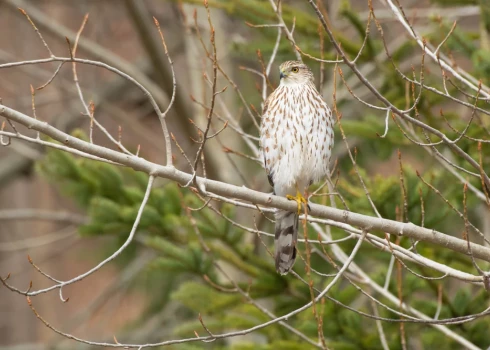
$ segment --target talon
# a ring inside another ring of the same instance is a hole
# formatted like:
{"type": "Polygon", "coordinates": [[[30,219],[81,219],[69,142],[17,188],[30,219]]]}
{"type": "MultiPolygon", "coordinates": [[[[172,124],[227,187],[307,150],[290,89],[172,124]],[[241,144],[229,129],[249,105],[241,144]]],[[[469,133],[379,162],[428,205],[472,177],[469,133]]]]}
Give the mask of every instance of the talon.
{"type": "Polygon", "coordinates": [[[298,214],[298,215],[301,214],[302,210],[302,204],[306,206],[309,212],[310,208],[307,199],[306,200],[297,188],[297,191],[296,196],[290,195],[286,195],[286,198],[289,200],[293,200],[297,202],[298,214]]]}

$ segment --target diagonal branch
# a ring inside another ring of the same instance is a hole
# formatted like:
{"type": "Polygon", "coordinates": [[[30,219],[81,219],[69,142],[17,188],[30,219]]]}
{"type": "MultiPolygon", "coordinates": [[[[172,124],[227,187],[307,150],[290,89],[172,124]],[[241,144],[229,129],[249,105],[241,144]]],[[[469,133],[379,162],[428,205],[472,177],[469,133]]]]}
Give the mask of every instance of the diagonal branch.
{"type": "MultiPolygon", "coordinates": [[[[412,117],[392,104],[362,73],[358,68],[354,62],[349,59],[344,51],[340,46],[333,33],[329,27],[323,15],[316,4],[314,0],[307,0],[317,15],[323,27],[340,57],[349,68],[372,93],[375,97],[394,113],[404,120],[408,121],[414,125],[421,128],[427,132],[434,135],[443,141],[448,147],[453,152],[469,163],[475,169],[480,170],[479,163],[462,149],[451,141],[444,133],[424,123],[418,119],[412,117]]],[[[487,186],[490,186],[490,179],[486,173],[482,172],[482,176],[484,181],[487,186]]]]}
{"type": "MultiPolygon", "coordinates": [[[[76,149],[79,155],[85,154],[106,159],[151,175],[169,179],[183,185],[189,182],[193,175],[176,169],[174,167],[162,166],[148,161],[142,158],[125,154],[81,140],[22,113],[0,104],[0,115],[14,122],[27,126],[48,136],[70,148],[76,149]]],[[[329,219],[339,222],[346,223],[366,230],[377,230],[399,236],[403,236],[438,245],[463,254],[468,255],[468,249],[466,241],[444,233],[418,226],[412,223],[404,223],[382,218],[378,218],[316,204],[310,204],[312,216],[329,219]]],[[[249,202],[290,211],[297,210],[296,204],[282,197],[264,193],[218,181],[196,177],[197,182],[199,186],[204,186],[208,191],[225,197],[241,199],[249,202]]],[[[490,262],[490,249],[479,244],[471,243],[471,250],[475,258],[490,262]]]]}
{"type": "MultiPolygon", "coordinates": [[[[454,68],[449,64],[445,61],[447,60],[443,55],[438,52],[439,47],[434,52],[429,49],[423,39],[421,39],[414,29],[407,21],[404,15],[397,6],[396,7],[392,0],[385,0],[388,5],[392,11],[396,18],[403,26],[407,31],[412,38],[416,40],[417,43],[426,54],[430,57],[444,69],[450,72],[456,78],[464,84],[475,91],[479,91],[480,89],[476,83],[471,82],[468,78],[469,74],[460,68],[458,67],[454,68]],[[467,75],[466,79],[463,75],[467,75]]],[[[488,87],[484,87],[485,91],[480,91],[480,94],[487,98],[490,98],[490,90],[488,87]]],[[[472,79],[476,80],[475,78],[471,77],[472,79]]]]}

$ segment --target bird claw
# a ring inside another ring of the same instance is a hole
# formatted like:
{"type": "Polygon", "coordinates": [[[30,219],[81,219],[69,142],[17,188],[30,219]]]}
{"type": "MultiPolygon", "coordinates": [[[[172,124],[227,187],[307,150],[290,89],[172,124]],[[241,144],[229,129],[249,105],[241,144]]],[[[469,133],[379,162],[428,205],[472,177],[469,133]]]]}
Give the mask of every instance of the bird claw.
{"type": "Polygon", "coordinates": [[[306,206],[307,210],[310,211],[310,207],[306,198],[304,198],[302,194],[298,191],[297,192],[296,196],[290,195],[286,195],[286,198],[289,200],[293,200],[297,202],[298,212],[297,210],[298,215],[301,214],[302,210],[302,204],[306,206]]]}

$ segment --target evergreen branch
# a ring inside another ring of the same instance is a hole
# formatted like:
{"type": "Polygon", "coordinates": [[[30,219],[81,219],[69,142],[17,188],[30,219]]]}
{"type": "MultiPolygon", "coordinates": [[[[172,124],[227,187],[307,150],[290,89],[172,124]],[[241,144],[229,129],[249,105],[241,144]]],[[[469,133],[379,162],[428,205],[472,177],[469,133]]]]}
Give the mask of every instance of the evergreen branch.
{"type": "MultiPolygon", "coordinates": [[[[172,167],[159,165],[148,161],[142,158],[125,154],[81,140],[57,129],[48,124],[36,120],[20,112],[0,104],[0,115],[12,121],[29,127],[46,135],[72,149],[80,155],[86,157],[90,155],[123,165],[151,175],[169,179],[182,185],[186,184],[192,179],[193,175],[176,169],[172,167]]],[[[434,244],[464,254],[468,254],[467,242],[448,234],[418,226],[410,222],[406,223],[375,217],[315,204],[311,204],[311,210],[310,215],[356,226],[362,229],[377,230],[398,236],[410,238],[434,244]]],[[[244,200],[252,203],[290,211],[297,209],[296,204],[282,197],[264,193],[218,181],[196,177],[198,186],[218,195],[244,200]]],[[[471,243],[471,249],[474,257],[485,261],[490,262],[490,249],[479,244],[471,243]]],[[[31,142],[36,142],[34,138],[31,142]]]]}

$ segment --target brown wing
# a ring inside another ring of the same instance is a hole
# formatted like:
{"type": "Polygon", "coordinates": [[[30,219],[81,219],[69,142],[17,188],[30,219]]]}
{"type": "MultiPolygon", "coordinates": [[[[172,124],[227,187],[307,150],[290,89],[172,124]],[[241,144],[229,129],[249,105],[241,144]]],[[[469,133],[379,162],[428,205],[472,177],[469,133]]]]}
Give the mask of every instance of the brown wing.
{"type": "MultiPolygon", "coordinates": [[[[274,94],[275,93],[271,93],[268,97],[264,103],[262,112],[262,116],[263,118],[266,114],[267,113],[270,102],[274,94]]],[[[273,179],[273,175],[272,173],[268,173],[267,175],[269,184],[273,187],[274,187],[273,179]]],[[[267,170],[267,161],[266,156],[264,151],[264,166],[267,170]]]]}
{"type": "Polygon", "coordinates": [[[262,116],[264,116],[267,112],[270,102],[274,94],[274,92],[270,94],[264,103],[262,112],[262,116]]]}

